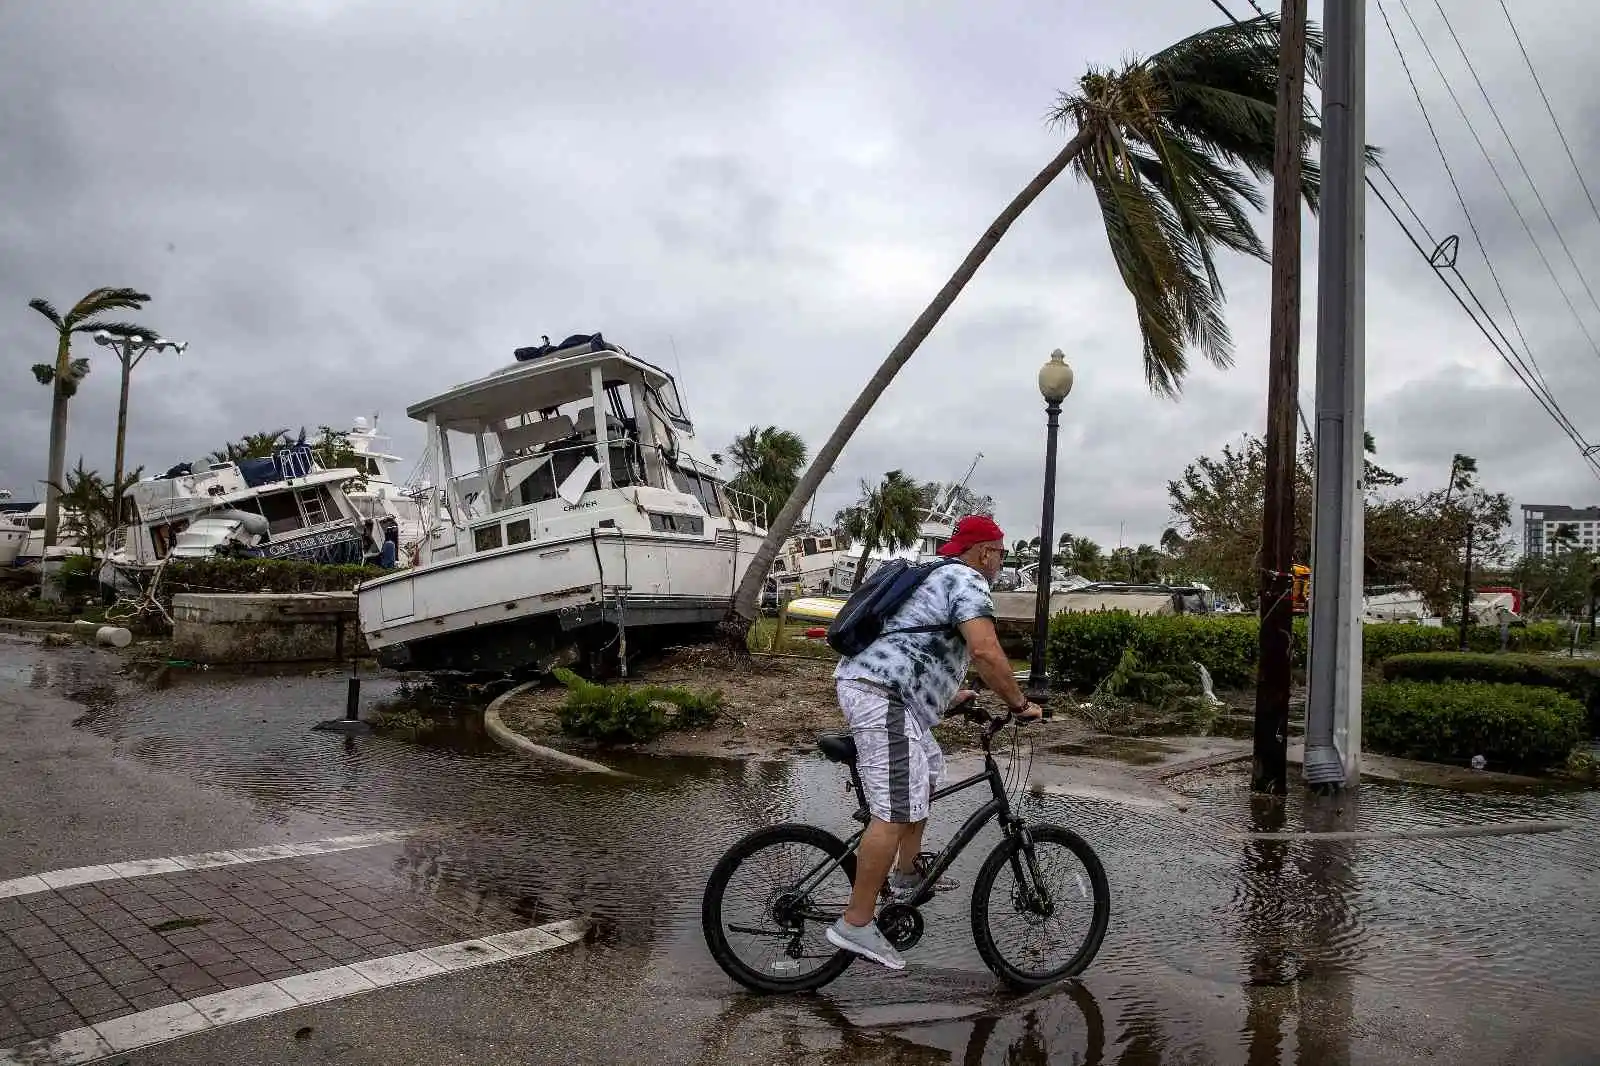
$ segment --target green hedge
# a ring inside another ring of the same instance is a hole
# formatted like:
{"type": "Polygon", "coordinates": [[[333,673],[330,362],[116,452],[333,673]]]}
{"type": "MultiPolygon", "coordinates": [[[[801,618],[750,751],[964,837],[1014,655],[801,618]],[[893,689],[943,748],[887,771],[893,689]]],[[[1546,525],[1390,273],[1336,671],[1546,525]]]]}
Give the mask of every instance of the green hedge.
{"type": "MultiPolygon", "coordinates": [[[[1139,616],[1120,611],[1061,613],[1051,621],[1048,652],[1052,675],[1081,690],[1091,690],[1114,671],[1125,650],[1133,649],[1146,668],[1184,667],[1193,662],[1204,664],[1219,688],[1242,688],[1254,683],[1259,647],[1259,620],[1252,616],[1228,615],[1139,616]]],[[[1363,659],[1370,666],[1402,653],[1453,651],[1458,647],[1458,629],[1392,623],[1363,626],[1363,659]]],[[[1539,624],[1511,630],[1512,650],[1535,651],[1565,647],[1569,639],[1566,628],[1558,624],[1539,624]]],[[[1499,649],[1499,632],[1490,626],[1469,630],[1469,646],[1484,651],[1499,649]]],[[[1297,669],[1305,667],[1307,627],[1304,617],[1295,620],[1293,658],[1297,669]]]]}
{"type": "Polygon", "coordinates": [[[296,560],[251,558],[239,559],[210,559],[174,560],[164,569],[161,585],[162,598],[170,602],[170,596],[179,592],[281,593],[351,591],[360,583],[392,572],[378,567],[361,565],[326,565],[296,560]]]}
{"type": "Polygon", "coordinates": [[[1424,682],[1404,680],[1370,687],[1363,693],[1362,738],[1366,750],[1405,758],[1464,763],[1482,754],[1490,769],[1546,769],[1564,762],[1581,741],[1586,711],[1577,700],[1553,688],[1465,681],[1424,682]]]}
{"type": "Polygon", "coordinates": [[[1562,691],[1585,705],[1592,730],[1600,731],[1600,659],[1559,658],[1527,654],[1452,653],[1407,654],[1390,657],[1381,666],[1386,680],[1441,681],[1476,681],[1550,688],[1562,691]]]}

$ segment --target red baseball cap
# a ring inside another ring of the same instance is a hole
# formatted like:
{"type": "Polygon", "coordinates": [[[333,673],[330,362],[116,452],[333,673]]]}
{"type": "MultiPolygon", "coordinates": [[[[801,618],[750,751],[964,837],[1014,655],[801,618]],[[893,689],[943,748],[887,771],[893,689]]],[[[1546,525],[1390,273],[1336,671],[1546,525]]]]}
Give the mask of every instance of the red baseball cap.
{"type": "Polygon", "coordinates": [[[980,544],[994,542],[1004,542],[1004,533],[995,521],[988,516],[972,515],[963,518],[958,522],[951,538],[939,549],[938,554],[947,557],[959,556],[980,544]]]}

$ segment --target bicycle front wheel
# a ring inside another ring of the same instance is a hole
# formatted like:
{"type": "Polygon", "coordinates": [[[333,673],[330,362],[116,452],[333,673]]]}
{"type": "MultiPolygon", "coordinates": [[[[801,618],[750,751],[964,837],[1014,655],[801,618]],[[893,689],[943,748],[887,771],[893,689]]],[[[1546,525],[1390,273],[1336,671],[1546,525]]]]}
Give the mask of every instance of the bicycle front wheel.
{"type": "Polygon", "coordinates": [[[975,881],[971,917],[975,943],[984,961],[998,977],[1016,989],[1035,989],[1083,972],[1098,952],[1109,921],[1109,887],[1102,863],[1091,847],[1076,834],[1060,826],[1044,824],[1029,827],[1027,843],[1020,834],[1006,837],[988,856],[975,881]]]}
{"type": "Polygon", "coordinates": [[[713,958],[731,977],[754,992],[773,993],[809,991],[822,987],[843,973],[855,956],[832,946],[824,934],[849,905],[855,872],[855,857],[837,837],[821,829],[803,824],[783,824],[756,830],[735,844],[714,868],[708,880],[702,904],[702,930],[713,958]]]}

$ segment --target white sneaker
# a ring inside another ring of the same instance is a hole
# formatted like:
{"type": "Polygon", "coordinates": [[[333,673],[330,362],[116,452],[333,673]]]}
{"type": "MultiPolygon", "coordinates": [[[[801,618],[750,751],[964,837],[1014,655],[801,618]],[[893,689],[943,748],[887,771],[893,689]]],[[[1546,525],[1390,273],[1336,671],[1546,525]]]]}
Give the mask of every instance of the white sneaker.
{"type": "Polygon", "coordinates": [[[887,940],[874,922],[862,927],[850,924],[842,917],[826,930],[826,937],[830,943],[839,948],[861,956],[895,971],[906,969],[906,961],[887,940]]]}

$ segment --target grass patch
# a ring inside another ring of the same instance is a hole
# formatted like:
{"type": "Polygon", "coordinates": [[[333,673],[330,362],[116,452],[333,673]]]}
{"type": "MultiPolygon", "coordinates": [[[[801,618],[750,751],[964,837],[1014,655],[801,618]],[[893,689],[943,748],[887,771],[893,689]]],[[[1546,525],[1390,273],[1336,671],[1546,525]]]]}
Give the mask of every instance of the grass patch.
{"type": "Polygon", "coordinates": [[[747,648],[754,654],[784,654],[824,660],[837,660],[839,655],[823,641],[807,639],[805,635],[808,629],[813,628],[813,624],[791,623],[780,627],[778,618],[763,617],[754,623],[747,636],[747,648]]]}
{"type": "Polygon", "coordinates": [[[568,691],[567,699],[556,711],[557,718],[563,732],[605,744],[649,742],[667,731],[706,728],[714,724],[721,715],[722,696],[719,691],[698,692],[675,686],[615,684],[603,685],[585,680],[569,670],[557,669],[553,674],[568,691]]]}

